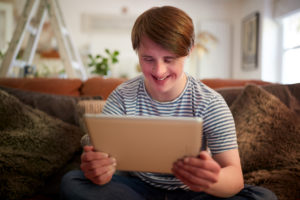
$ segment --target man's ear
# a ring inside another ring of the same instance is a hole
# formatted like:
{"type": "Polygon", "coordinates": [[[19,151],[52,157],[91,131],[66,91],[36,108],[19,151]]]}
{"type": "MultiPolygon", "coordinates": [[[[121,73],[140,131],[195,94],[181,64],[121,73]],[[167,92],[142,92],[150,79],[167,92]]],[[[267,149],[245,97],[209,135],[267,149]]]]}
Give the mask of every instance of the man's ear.
{"type": "Polygon", "coordinates": [[[195,49],[195,45],[193,45],[190,49],[188,56],[189,57],[190,57],[195,49]]]}

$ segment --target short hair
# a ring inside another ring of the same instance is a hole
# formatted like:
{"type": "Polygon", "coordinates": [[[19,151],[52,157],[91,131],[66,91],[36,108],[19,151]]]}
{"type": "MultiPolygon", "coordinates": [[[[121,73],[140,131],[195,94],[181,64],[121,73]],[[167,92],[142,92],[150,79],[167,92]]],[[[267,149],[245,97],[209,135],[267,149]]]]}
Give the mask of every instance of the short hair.
{"type": "Polygon", "coordinates": [[[143,36],[147,36],[149,39],[158,44],[163,48],[173,53],[178,57],[187,56],[194,44],[195,35],[194,32],[194,27],[192,19],[183,11],[177,8],[170,6],[165,6],[161,7],[154,7],[148,10],[143,13],[137,18],[133,27],[131,35],[132,45],[134,50],[138,50],[143,36]]]}

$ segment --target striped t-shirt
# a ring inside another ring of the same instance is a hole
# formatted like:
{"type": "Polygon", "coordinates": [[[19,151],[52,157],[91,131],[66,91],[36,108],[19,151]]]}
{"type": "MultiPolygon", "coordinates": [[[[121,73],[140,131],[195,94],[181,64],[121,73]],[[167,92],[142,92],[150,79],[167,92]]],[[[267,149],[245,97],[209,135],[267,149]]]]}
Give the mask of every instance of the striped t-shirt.
{"type": "MultiPolygon", "coordinates": [[[[203,120],[203,150],[207,146],[213,155],[228,150],[237,148],[236,135],[234,121],[231,113],[227,105],[222,96],[213,90],[191,76],[187,76],[187,82],[184,90],[179,97],[169,102],[160,102],[155,100],[150,97],[145,88],[144,79],[142,75],[125,82],[119,86],[110,95],[103,110],[103,114],[127,115],[134,116],[157,116],[190,117],[201,117],[203,120]]],[[[180,188],[186,189],[187,187],[182,182],[172,175],[168,174],[149,173],[141,172],[134,172],[133,174],[150,184],[157,187],[172,190],[180,188]]]]}

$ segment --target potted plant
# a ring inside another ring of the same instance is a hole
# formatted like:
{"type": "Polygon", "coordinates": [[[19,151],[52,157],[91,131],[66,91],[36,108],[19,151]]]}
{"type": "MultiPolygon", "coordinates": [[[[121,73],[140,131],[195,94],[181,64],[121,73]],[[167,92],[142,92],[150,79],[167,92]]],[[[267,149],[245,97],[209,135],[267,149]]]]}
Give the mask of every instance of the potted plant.
{"type": "Polygon", "coordinates": [[[111,68],[111,66],[117,63],[118,63],[119,60],[118,59],[119,51],[116,50],[112,52],[108,49],[105,49],[106,56],[105,54],[105,56],[98,54],[94,56],[90,54],[88,55],[89,61],[89,62],[88,66],[92,68],[93,68],[91,72],[91,73],[100,75],[104,76],[108,76],[110,72],[111,68]]]}

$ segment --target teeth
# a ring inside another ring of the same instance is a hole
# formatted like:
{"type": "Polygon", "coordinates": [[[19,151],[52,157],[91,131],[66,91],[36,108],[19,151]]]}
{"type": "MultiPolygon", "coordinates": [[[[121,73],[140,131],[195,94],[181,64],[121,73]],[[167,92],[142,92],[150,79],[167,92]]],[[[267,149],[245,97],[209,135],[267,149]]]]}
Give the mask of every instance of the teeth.
{"type": "Polygon", "coordinates": [[[165,79],[166,77],[159,79],[158,77],[157,80],[161,80],[160,81],[165,79]]]}

